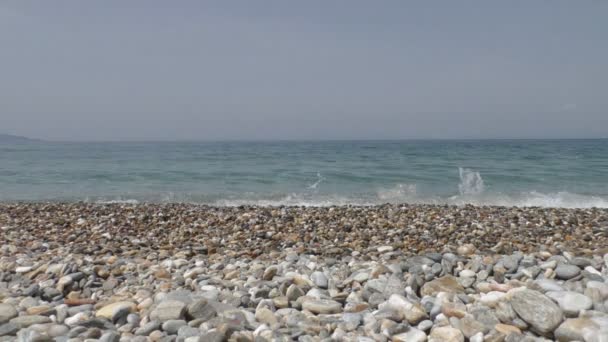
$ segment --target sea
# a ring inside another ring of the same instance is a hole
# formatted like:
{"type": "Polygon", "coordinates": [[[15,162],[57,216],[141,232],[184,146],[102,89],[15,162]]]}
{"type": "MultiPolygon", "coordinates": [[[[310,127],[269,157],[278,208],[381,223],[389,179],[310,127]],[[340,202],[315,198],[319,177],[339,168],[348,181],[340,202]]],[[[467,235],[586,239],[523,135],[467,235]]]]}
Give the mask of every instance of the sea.
{"type": "Polygon", "coordinates": [[[590,140],[427,140],[385,141],[295,141],[181,142],[25,142],[0,144],[0,201],[71,202],[78,201],[103,203],[176,202],[199,203],[220,206],[256,205],[281,206],[377,205],[387,203],[564,207],[571,208],[608,208],[608,139],[590,140]]]}

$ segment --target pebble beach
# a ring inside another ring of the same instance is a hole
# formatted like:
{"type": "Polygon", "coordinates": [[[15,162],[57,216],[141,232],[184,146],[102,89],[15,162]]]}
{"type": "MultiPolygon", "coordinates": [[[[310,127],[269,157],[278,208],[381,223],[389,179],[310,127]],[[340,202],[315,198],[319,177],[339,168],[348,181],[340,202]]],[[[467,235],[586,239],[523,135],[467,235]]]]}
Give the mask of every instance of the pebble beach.
{"type": "Polygon", "coordinates": [[[399,341],[403,342],[560,341],[608,341],[608,209],[566,209],[560,208],[422,205],[340,206],[330,207],[216,207],[192,204],[0,203],[0,341],[269,341],[399,341]]]}

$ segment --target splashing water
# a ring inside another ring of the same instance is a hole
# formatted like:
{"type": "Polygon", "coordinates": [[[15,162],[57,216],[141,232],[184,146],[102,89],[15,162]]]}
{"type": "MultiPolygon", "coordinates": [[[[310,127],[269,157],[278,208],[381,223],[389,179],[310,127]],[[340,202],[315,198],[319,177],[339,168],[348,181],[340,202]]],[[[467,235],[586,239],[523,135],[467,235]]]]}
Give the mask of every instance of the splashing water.
{"type": "Polygon", "coordinates": [[[309,186],[308,185],[308,189],[315,190],[313,189],[317,189],[321,182],[325,180],[325,179],[318,171],[317,176],[317,181],[309,186]]]}
{"type": "Polygon", "coordinates": [[[212,142],[82,143],[64,143],[0,144],[0,202],[21,201],[81,201],[118,203],[159,202],[189,202],[219,205],[369,205],[388,203],[426,203],[430,204],[574,207],[579,208],[608,207],[608,139],[601,140],[525,141],[416,141],[258,142],[212,142]]]}
{"type": "Polygon", "coordinates": [[[461,197],[462,196],[478,195],[484,192],[484,182],[479,172],[464,168],[459,167],[459,172],[460,182],[458,186],[461,197]]]}

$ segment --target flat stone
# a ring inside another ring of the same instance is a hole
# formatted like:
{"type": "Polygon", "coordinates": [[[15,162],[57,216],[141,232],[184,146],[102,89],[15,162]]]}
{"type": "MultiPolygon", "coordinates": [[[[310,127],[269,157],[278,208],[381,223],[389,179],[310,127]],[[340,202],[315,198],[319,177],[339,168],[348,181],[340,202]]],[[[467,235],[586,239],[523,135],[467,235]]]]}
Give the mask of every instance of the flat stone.
{"type": "Polygon", "coordinates": [[[190,304],[187,308],[187,316],[192,319],[199,319],[203,321],[206,321],[216,316],[217,314],[217,309],[206,299],[202,298],[197,300],[196,300],[190,304]]]}
{"type": "Polygon", "coordinates": [[[322,272],[316,271],[311,274],[311,279],[315,286],[320,287],[318,288],[326,289],[328,286],[328,280],[326,276],[322,272]]]}
{"type": "Polygon", "coordinates": [[[476,276],[476,274],[475,272],[471,270],[465,269],[466,270],[462,270],[459,274],[460,277],[471,278],[476,276]]]}
{"type": "Polygon", "coordinates": [[[286,295],[289,301],[294,301],[301,297],[305,295],[304,291],[301,288],[294,284],[291,284],[288,288],[286,292],[286,295]]]}
{"type": "Polygon", "coordinates": [[[464,293],[464,289],[460,283],[459,283],[457,278],[448,275],[431,281],[424,284],[421,289],[421,296],[433,296],[440,292],[457,293],[464,293]]]}
{"type": "Polygon", "coordinates": [[[51,337],[55,337],[67,335],[69,331],[69,327],[59,324],[54,324],[46,328],[47,334],[51,337]]]}
{"type": "Polygon", "coordinates": [[[534,330],[542,334],[547,334],[551,332],[562,322],[563,314],[559,306],[546,296],[539,292],[533,290],[526,289],[515,291],[512,296],[511,304],[516,313],[527,323],[531,325],[534,330]]]}
{"type": "Polygon", "coordinates": [[[428,342],[464,342],[465,338],[461,331],[452,327],[448,326],[438,327],[432,329],[430,336],[429,334],[428,342]]]}
{"type": "Polygon", "coordinates": [[[113,322],[115,322],[121,318],[126,317],[128,314],[136,311],[136,304],[132,302],[126,301],[122,301],[118,302],[112,303],[103,307],[96,312],[96,317],[103,317],[108,319],[113,322]]]}
{"type": "Polygon", "coordinates": [[[181,327],[187,325],[187,322],[184,320],[168,320],[162,324],[162,330],[166,332],[171,335],[176,334],[181,327]]]}
{"type": "Polygon", "coordinates": [[[392,336],[392,342],[423,342],[427,341],[427,335],[422,331],[415,328],[410,328],[406,332],[395,335],[392,336]]]}
{"type": "Polygon", "coordinates": [[[581,310],[590,310],[593,306],[593,301],[588,297],[582,294],[576,292],[570,291],[551,291],[546,293],[546,296],[552,299],[557,302],[560,307],[564,312],[566,316],[571,317],[577,317],[581,310]]]}
{"type": "Polygon", "coordinates": [[[278,272],[278,267],[276,266],[269,266],[264,272],[262,278],[262,279],[268,281],[272,280],[274,277],[278,272]]]}
{"type": "Polygon", "coordinates": [[[112,331],[108,331],[108,332],[103,333],[101,337],[99,338],[99,342],[119,342],[120,340],[120,334],[119,334],[116,332],[112,331]]]}
{"type": "Polygon", "coordinates": [[[423,320],[428,318],[427,314],[423,307],[418,303],[414,303],[403,296],[396,294],[392,294],[382,307],[385,308],[389,308],[397,311],[401,313],[406,320],[411,324],[417,324],[423,320]]]}
{"type": "Polygon", "coordinates": [[[16,273],[25,273],[29,272],[34,268],[31,266],[19,266],[21,267],[17,267],[15,270],[16,273]]]}
{"type": "MultiPolygon", "coordinates": [[[[604,341],[599,339],[600,325],[589,318],[574,318],[565,320],[555,331],[555,337],[559,342],[580,341],[604,341]]],[[[608,334],[608,330],[605,330],[605,334],[608,334]]]]}
{"type": "Polygon", "coordinates": [[[185,339],[189,337],[196,336],[200,334],[200,330],[193,327],[188,326],[184,326],[179,328],[177,334],[179,338],[185,339]]]}
{"type": "Polygon", "coordinates": [[[513,333],[521,334],[521,330],[518,328],[512,325],[504,324],[496,324],[495,326],[495,330],[500,333],[507,336],[513,333]]]}
{"type": "Polygon", "coordinates": [[[466,244],[459,246],[457,249],[457,254],[461,255],[462,256],[469,256],[475,253],[476,249],[474,245],[470,244],[466,244]]]}
{"type": "Polygon", "coordinates": [[[186,311],[186,305],[184,302],[176,300],[164,300],[156,306],[156,307],[150,314],[150,318],[157,321],[164,322],[170,320],[176,320],[183,319],[186,311]]]}
{"type": "Polygon", "coordinates": [[[15,334],[20,330],[19,326],[15,324],[8,322],[10,323],[0,324],[0,336],[14,335],[15,334]]]}
{"type": "Polygon", "coordinates": [[[255,313],[255,318],[258,322],[266,324],[270,326],[271,327],[275,326],[279,323],[278,322],[277,318],[273,312],[267,308],[264,307],[257,309],[255,313]]]}
{"type": "Polygon", "coordinates": [[[18,311],[14,308],[14,306],[10,304],[0,303],[0,324],[8,322],[11,319],[17,316],[18,315],[18,311]]]}
{"type": "Polygon", "coordinates": [[[574,265],[564,264],[560,264],[556,267],[555,271],[557,278],[561,279],[566,280],[573,278],[579,275],[581,271],[580,268],[574,265]]]}
{"type": "Polygon", "coordinates": [[[136,330],[135,335],[143,336],[147,336],[154,331],[160,328],[161,327],[161,323],[160,322],[156,320],[152,320],[136,330]]]}
{"type": "Polygon", "coordinates": [[[476,320],[470,315],[468,315],[461,319],[459,328],[464,336],[468,339],[480,332],[484,333],[486,329],[484,324],[476,320]]]}
{"type": "Polygon", "coordinates": [[[342,312],[342,305],[338,302],[332,300],[324,299],[313,299],[311,300],[303,301],[302,308],[316,314],[333,314],[342,312]]]}
{"type": "Polygon", "coordinates": [[[10,320],[10,323],[12,323],[16,325],[21,329],[26,328],[32,325],[36,324],[40,324],[51,323],[51,319],[50,318],[46,316],[36,315],[29,315],[27,316],[19,316],[14,318],[10,320]]]}
{"type": "Polygon", "coordinates": [[[536,280],[533,282],[534,286],[543,291],[543,292],[552,291],[565,291],[565,289],[555,281],[550,279],[539,279],[541,280],[536,280]]]}

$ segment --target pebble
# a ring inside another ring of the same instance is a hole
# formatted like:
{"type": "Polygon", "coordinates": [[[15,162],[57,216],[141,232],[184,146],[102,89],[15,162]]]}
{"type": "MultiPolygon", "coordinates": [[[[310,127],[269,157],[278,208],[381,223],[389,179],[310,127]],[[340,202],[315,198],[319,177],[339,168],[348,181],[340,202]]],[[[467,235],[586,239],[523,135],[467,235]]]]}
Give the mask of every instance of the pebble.
{"type": "Polygon", "coordinates": [[[568,291],[551,291],[546,293],[546,297],[547,296],[557,302],[559,306],[568,317],[578,317],[579,313],[583,310],[590,310],[593,306],[593,301],[588,297],[582,294],[576,292],[568,291]]]}
{"type": "Polygon", "coordinates": [[[119,301],[105,306],[100,309],[96,312],[96,317],[103,317],[108,319],[114,322],[121,318],[126,317],[130,313],[134,312],[136,310],[136,306],[133,302],[125,301],[119,301]]]}
{"type": "Polygon", "coordinates": [[[8,322],[11,319],[17,316],[19,312],[15,309],[13,305],[4,303],[0,303],[0,324],[8,322]]]}
{"type": "Polygon", "coordinates": [[[562,322],[563,316],[561,309],[552,301],[547,297],[541,293],[533,290],[526,289],[518,290],[512,294],[511,304],[515,312],[527,323],[531,325],[534,330],[542,334],[546,334],[551,332],[556,329],[558,325],[562,322]]]}
{"type": "Polygon", "coordinates": [[[461,331],[452,327],[446,326],[438,327],[433,329],[429,335],[428,342],[464,342],[465,338],[461,331]]]}
{"type": "Polygon", "coordinates": [[[158,304],[156,308],[150,313],[150,318],[153,320],[157,320],[163,322],[170,320],[178,320],[183,319],[186,311],[186,304],[180,301],[176,300],[165,300],[158,304]]]}
{"type": "Polygon", "coordinates": [[[0,225],[4,240],[0,248],[0,341],[26,340],[89,341],[312,341],[503,341],[541,341],[545,339],[593,341],[608,337],[608,238],[598,225],[608,222],[608,209],[525,208],[415,205],[387,205],[371,207],[216,207],[182,204],[0,203],[0,225]]]}
{"type": "Polygon", "coordinates": [[[555,271],[557,278],[565,280],[568,280],[575,277],[579,275],[581,271],[580,268],[574,265],[563,264],[559,264],[555,270],[555,271]]]}
{"type": "Polygon", "coordinates": [[[302,303],[302,308],[316,314],[333,314],[342,312],[342,305],[338,302],[333,300],[323,299],[314,299],[312,300],[308,300],[302,303]]]}

